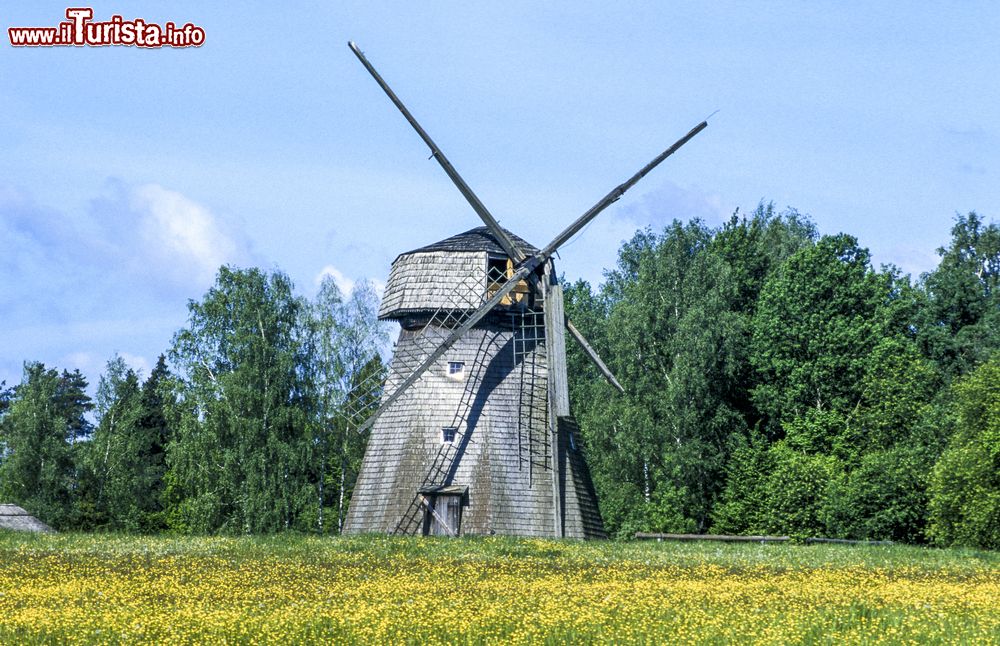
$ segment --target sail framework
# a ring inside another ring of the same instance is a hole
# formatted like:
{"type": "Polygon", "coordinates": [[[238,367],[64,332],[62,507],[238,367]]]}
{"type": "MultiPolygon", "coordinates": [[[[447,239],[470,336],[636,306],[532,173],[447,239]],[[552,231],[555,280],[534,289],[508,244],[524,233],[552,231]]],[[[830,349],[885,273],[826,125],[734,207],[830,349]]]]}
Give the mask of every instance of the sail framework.
{"type": "Polygon", "coordinates": [[[707,126],[705,120],[608,193],[540,250],[503,229],[438,147],[356,45],[349,42],[351,50],[418,135],[485,226],[399,256],[393,264],[379,318],[399,321],[402,329],[387,376],[375,372],[347,394],[341,407],[347,427],[371,434],[348,515],[345,530],[455,535],[466,533],[588,537],[604,536],[594,491],[581,449],[578,428],[570,413],[564,331],[577,342],[587,358],[617,391],[625,390],[587,340],[564,314],[562,294],[551,260],[554,253],[622,195],[707,126]]]}

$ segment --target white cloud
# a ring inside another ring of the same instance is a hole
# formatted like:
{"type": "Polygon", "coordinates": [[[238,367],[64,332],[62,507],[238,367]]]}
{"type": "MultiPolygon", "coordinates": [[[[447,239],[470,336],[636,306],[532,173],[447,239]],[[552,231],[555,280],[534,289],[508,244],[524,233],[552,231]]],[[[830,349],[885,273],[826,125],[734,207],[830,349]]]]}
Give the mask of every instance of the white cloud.
{"type": "Polygon", "coordinates": [[[82,351],[76,351],[68,354],[62,357],[55,366],[46,366],[49,368],[55,367],[61,370],[66,369],[70,371],[78,370],[82,373],[95,385],[97,379],[96,375],[103,371],[105,361],[101,359],[92,352],[82,351]]]}
{"type": "Polygon", "coordinates": [[[23,360],[42,361],[48,366],[82,371],[94,386],[108,359],[116,352],[134,368],[148,374],[151,367],[148,359],[167,349],[173,332],[184,322],[186,299],[199,297],[212,282],[220,264],[261,265],[243,232],[224,216],[178,192],[154,184],[133,186],[111,180],[104,194],[90,201],[84,208],[59,210],[40,204],[29,195],[0,183],[0,273],[6,280],[0,292],[0,309],[4,325],[4,343],[0,345],[0,381],[19,383],[23,360]]]}
{"type": "Polygon", "coordinates": [[[332,278],[343,296],[349,296],[360,283],[369,283],[380,299],[384,293],[386,285],[383,281],[375,279],[364,279],[356,280],[349,277],[333,265],[328,264],[322,268],[320,272],[314,277],[314,285],[317,287],[328,277],[332,278]]]}
{"type": "Polygon", "coordinates": [[[326,277],[332,278],[340,291],[344,295],[348,295],[353,291],[355,284],[354,280],[346,276],[338,269],[332,265],[325,265],[317,275],[314,280],[315,285],[318,287],[326,277]]]}
{"type": "Polygon", "coordinates": [[[144,357],[126,352],[122,352],[118,354],[139,376],[142,379],[150,374],[151,370],[149,361],[144,357]]]}
{"type": "Polygon", "coordinates": [[[184,275],[204,284],[210,284],[220,266],[227,263],[238,263],[248,256],[246,245],[227,232],[218,218],[207,208],[179,193],[153,183],[135,188],[130,194],[130,206],[140,218],[141,245],[137,250],[141,255],[154,258],[179,279],[184,275]]]}

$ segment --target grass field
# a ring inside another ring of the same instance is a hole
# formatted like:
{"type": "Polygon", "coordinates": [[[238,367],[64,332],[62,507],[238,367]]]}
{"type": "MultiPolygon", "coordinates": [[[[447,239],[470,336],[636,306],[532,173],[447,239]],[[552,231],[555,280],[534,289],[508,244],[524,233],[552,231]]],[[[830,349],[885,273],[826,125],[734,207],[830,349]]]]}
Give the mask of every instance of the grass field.
{"type": "Polygon", "coordinates": [[[79,535],[38,536],[0,533],[0,643],[299,643],[303,642],[402,643],[558,643],[569,642],[668,643],[1000,643],[1000,554],[891,547],[562,542],[498,538],[428,539],[378,537],[158,538],[79,535]]]}

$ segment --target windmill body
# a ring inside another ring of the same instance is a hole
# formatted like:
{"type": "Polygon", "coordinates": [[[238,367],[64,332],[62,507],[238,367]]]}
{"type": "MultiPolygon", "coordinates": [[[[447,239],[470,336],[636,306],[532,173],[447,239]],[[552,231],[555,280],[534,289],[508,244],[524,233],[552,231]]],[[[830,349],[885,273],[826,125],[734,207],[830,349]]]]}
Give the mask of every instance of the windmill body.
{"type": "MultiPolygon", "coordinates": [[[[551,396],[550,357],[553,342],[562,342],[561,335],[546,334],[544,295],[525,282],[458,340],[374,423],[347,519],[347,532],[389,532],[413,534],[496,534],[596,538],[604,535],[593,489],[571,416],[556,414],[551,396]]],[[[478,308],[501,283],[513,264],[485,226],[399,256],[393,265],[379,317],[398,321],[402,327],[386,385],[387,393],[451,332],[460,313],[478,308]]],[[[524,254],[538,253],[530,244],[511,236],[524,254]]],[[[533,277],[540,285],[550,276],[543,268],[533,277]]]]}
{"type": "Polygon", "coordinates": [[[379,317],[400,322],[401,330],[387,377],[358,383],[347,396],[341,414],[348,427],[371,432],[344,529],[350,533],[496,534],[588,538],[605,536],[574,418],[570,415],[564,333],[568,331],[597,370],[621,393],[624,389],[584,337],[564,314],[562,293],[550,258],[555,252],[638,181],[707,126],[705,120],[596,203],[540,250],[503,229],[354,43],[349,47],[421,138],[485,226],[401,255],[393,262],[379,317]]]}

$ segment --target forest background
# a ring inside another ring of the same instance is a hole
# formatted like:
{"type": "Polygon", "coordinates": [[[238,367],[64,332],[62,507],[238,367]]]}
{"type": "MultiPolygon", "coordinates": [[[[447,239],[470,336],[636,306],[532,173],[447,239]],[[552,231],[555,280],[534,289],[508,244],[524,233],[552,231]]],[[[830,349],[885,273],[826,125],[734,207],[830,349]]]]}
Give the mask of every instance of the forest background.
{"type": "MultiPolygon", "coordinates": [[[[567,285],[567,311],[626,387],[625,395],[616,395],[573,346],[570,351],[571,396],[607,529],[620,538],[638,531],[790,534],[1000,548],[1000,227],[973,213],[957,216],[937,268],[914,279],[891,266],[873,267],[868,250],[847,234],[821,235],[808,217],[764,203],[714,229],[697,220],[639,232],[619,249],[618,261],[597,290],[583,280],[567,285]]],[[[302,298],[282,271],[222,266],[210,291],[189,304],[188,320],[148,376],[139,374],[117,355],[109,360],[91,399],[86,375],[26,361],[20,384],[0,387],[0,499],[21,505],[58,529],[193,533],[340,532],[366,439],[339,422],[338,411],[356,396],[353,386],[385,367],[389,328],[377,319],[378,291],[364,282],[346,296],[328,276],[313,300],[302,298]]]]}

